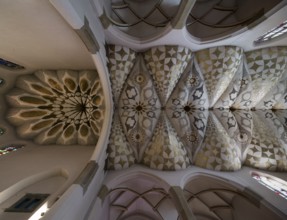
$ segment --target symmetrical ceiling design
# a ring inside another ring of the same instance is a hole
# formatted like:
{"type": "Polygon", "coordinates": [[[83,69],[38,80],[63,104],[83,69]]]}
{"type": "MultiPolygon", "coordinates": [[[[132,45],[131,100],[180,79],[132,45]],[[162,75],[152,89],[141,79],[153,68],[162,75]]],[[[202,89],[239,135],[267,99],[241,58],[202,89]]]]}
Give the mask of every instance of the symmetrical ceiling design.
{"type": "Polygon", "coordinates": [[[7,99],[11,107],[8,114],[8,119],[17,129],[19,136],[25,138],[33,138],[37,143],[44,144],[54,144],[71,145],[75,144],[84,145],[95,145],[99,137],[103,121],[105,108],[104,103],[104,98],[100,80],[96,71],[75,71],[67,70],[51,71],[45,70],[31,74],[18,77],[15,87],[7,94],[7,99]]]}
{"type": "Polygon", "coordinates": [[[114,189],[109,192],[110,202],[111,200],[110,207],[110,212],[113,217],[111,218],[116,220],[124,219],[128,220],[137,219],[143,220],[156,219],[163,219],[162,206],[167,206],[167,202],[168,203],[172,204],[172,202],[169,195],[164,189],[160,188],[151,188],[143,192],[138,192],[138,189],[133,189],[122,187],[124,188],[118,188],[114,189]]]}
{"type": "Polygon", "coordinates": [[[142,53],[136,53],[130,49],[119,46],[109,46],[108,52],[109,66],[111,76],[112,88],[117,88],[114,93],[115,111],[110,141],[108,148],[108,169],[120,169],[128,167],[135,163],[142,163],[149,167],[161,170],[175,170],[185,168],[191,164],[201,167],[214,170],[238,170],[243,165],[272,170],[287,170],[286,145],[286,127],[285,120],[287,116],[285,110],[287,93],[286,78],[287,47],[275,47],[262,49],[245,53],[241,48],[233,46],[221,46],[203,50],[193,53],[184,47],[176,46],[160,46],[152,48],[142,53]],[[117,69],[116,62],[121,64],[117,69]]]}
{"type": "Polygon", "coordinates": [[[178,187],[168,186],[161,178],[155,178],[151,175],[146,173],[141,175],[136,175],[130,174],[126,178],[124,182],[120,182],[121,178],[113,183],[105,197],[103,204],[104,214],[107,219],[128,220],[137,219],[141,220],[188,219],[187,216],[192,217],[191,219],[195,219],[204,220],[208,219],[219,220],[242,219],[272,219],[277,220],[282,219],[279,213],[272,209],[266,203],[263,198],[251,194],[233,184],[225,179],[221,179],[210,175],[202,174],[197,174],[188,179],[184,182],[183,191],[178,191],[178,187]],[[188,213],[183,211],[187,208],[179,205],[185,202],[192,212],[188,213]]]}
{"type": "Polygon", "coordinates": [[[210,176],[199,175],[195,178],[190,180],[184,187],[185,198],[196,219],[211,219],[218,220],[241,219],[282,219],[277,213],[270,210],[264,205],[254,197],[251,197],[234,186],[226,183],[226,180],[217,179],[210,176]]]}
{"type": "MultiPolygon", "coordinates": [[[[104,12],[101,17],[104,21],[106,27],[111,27],[109,31],[114,32],[116,39],[120,38],[140,41],[143,42],[149,42],[158,38],[166,38],[168,32],[180,29],[188,32],[190,41],[201,44],[201,42],[208,43],[231,36],[247,30],[261,22],[274,13],[287,3],[285,0],[255,0],[251,1],[245,0],[178,0],[146,0],[143,5],[141,1],[127,0],[113,0],[109,1],[103,1],[104,7],[104,12]]],[[[117,41],[110,41],[115,44],[117,41]]]]}
{"type": "Polygon", "coordinates": [[[123,178],[121,177],[116,179],[116,185],[113,186],[109,186],[108,192],[105,197],[103,204],[103,210],[105,210],[103,218],[106,219],[122,220],[120,219],[131,220],[135,219],[142,220],[150,220],[177,219],[179,214],[175,207],[175,203],[173,200],[169,191],[170,186],[158,177],[156,178],[146,173],[137,172],[137,174],[132,174],[128,177],[123,178]]]}
{"type": "Polygon", "coordinates": [[[180,6],[181,0],[146,0],[144,5],[142,1],[124,0],[112,0],[110,1],[105,1],[106,9],[106,14],[109,21],[122,31],[132,36],[140,38],[143,37],[147,37],[160,32],[170,23],[176,15],[180,6]]]}
{"type": "Polygon", "coordinates": [[[187,29],[192,36],[197,39],[201,41],[207,41],[225,37],[251,24],[252,22],[261,20],[265,17],[263,16],[282,1],[280,0],[271,1],[261,0],[255,0],[251,1],[241,0],[213,0],[207,1],[201,0],[197,0],[189,14],[186,24],[187,29]]]}

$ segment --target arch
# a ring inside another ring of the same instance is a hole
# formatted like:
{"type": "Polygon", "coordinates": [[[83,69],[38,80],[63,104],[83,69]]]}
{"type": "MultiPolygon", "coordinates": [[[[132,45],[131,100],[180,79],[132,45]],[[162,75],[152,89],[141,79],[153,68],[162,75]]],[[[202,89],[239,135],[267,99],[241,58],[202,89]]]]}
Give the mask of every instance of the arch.
{"type": "Polygon", "coordinates": [[[271,209],[269,205],[265,203],[264,199],[259,196],[255,193],[247,188],[242,189],[239,185],[231,181],[208,174],[198,174],[189,177],[184,186],[185,197],[189,206],[196,217],[200,219],[204,216],[208,219],[255,219],[259,218],[270,219],[282,219],[276,209],[271,209]],[[243,211],[248,208],[248,213],[243,211]]]}
{"type": "Polygon", "coordinates": [[[32,185],[40,182],[47,179],[55,177],[62,177],[66,180],[68,179],[69,175],[69,174],[67,171],[67,170],[60,168],[55,168],[33,175],[32,175],[16,183],[8,188],[4,190],[0,193],[0,204],[12,197],[14,195],[18,194],[19,192],[32,185]]]}
{"type": "Polygon", "coordinates": [[[145,172],[133,170],[134,171],[115,177],[111,182],[107,183],[109,191],[104,201],[104,205],[103,210],[109,213],[102,212],[102,217],[105,219],[119,219],[117,220],[126,219],[133,219],[133,217],[137,217],[137,219],[150,219],[157,220],[170,219],[175,219],[178,215],[177,211],[171,198],[168,191],[170,187],[165,181],[154,175],[145,172]],[[169,217],[173,215],[173,218],[169,217]]]}
{"type": "Polygon", "coordinates": [[[169,190],[170,186],[166,181],[157,176],[147,172],[143,171],[136,170],[132,170],[128,172],[124,172],[112,179],[112,180],[105,183],[108,188],[111,189],[115,188],[126,182],[133,180],[145,179],[145,180],[156,183],[160,185],[167,191],[169,190]]]}

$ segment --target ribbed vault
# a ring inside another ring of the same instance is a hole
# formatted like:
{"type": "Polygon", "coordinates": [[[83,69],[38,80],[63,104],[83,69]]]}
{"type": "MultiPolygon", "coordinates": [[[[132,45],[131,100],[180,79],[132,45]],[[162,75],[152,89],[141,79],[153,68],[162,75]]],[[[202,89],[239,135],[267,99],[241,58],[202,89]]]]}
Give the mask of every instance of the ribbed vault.
{"type": "Polygon", "coordinates": [[[222,46],[206,49],[193,53],[189,49],[179,46],[158,46],[141,53],[136,53],[130,49],[114,45],[108,47],[108,53],[110,76],[114,93],[115,111],[113,124],[108,149],[108,158],[107,165],[108,169],[119,169],[126,168],[135,163],[140,163],[152,168],[162,170],[174,170],[183,169],[193,164],[197,166],[213,170],[228,171],[238,170],[243,165],[276,171],[287,171],[286,142],[286,126],[285,121],[287,116],[285,99],[287,95],[286,77],[287,47],[275,47],[262,49],[245,53],[241,48],[234,46],[222,46]]]}

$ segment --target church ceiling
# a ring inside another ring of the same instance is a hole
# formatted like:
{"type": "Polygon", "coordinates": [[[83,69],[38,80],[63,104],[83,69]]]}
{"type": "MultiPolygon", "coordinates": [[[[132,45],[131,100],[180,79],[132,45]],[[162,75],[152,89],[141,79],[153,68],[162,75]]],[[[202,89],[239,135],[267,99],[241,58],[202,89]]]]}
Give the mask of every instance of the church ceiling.
{"type": "MultiPolygon", "coordinates": [[[[182,46],[159,46],[151,48],[144,52],[136,52],[126,47],[110,45],[107,51],[109,71],[114,104],[114,113],[108,147],[107,169],[123,169],[138,163],[154,169],[163,170],[178,170],[193,166],[222,171],[236,171],[244,165],[274,171],[287,171],[286,142],[286,108],[287,98],[286,77],[287,47],[272,47],[246,52],[235,46],[220,46],[194,52],[182,46]]],[[[32,140],[39,144],[82,145],[96,145],[103,125],[105,108],[103,90],[97,71],[76,71],[66,70],[52,71],[45,70],[18,76],[14,87],[6,95],[10,106],[7,117],[10,123],[16,127],[19,137],[32,140]]]]}
{"type": "Polygon", "coordinates": [[[255,0],[251,1],[241,0],[211,0],[207,1],[203,0],[146,0],[144,5],[142,1],[124,0],[112,0],[110,1],[104,1],[104,12],[103,17],[107,26],[111,25],[117,30],[124,33],[122,36],[128,37],[132,40],[136,39],[142,41],[149,39],[153,40],[164,35],[172,29],[179,29],[186,28],[189,36],[192,41],[208,43],[234,35],[247,30],[265,19],[281,8],[279,7],[287,4],[281,0],[267,1],[269,0],[255,0]]]}
{"type": "Polygon", "coordinates": [[[108,150],[107,169],[121,169],[130,167],[133,163],[139,163],[155,169],[164,170],[178,170],[193,165],[213,170],[228,171],[234,171],[240,169],[243,165],[276,171],[287,169],[286,146],[286,104],[285,100],[287,95],[286,76],[287,47],[275,47],[246,52],[235,46],[221,46],[193,52],[186,48],[179,46],[157,46],[139,54],[125,47],[110,45],[108,49],[108,64],[114,97],[115,110],[108,150]]]}
{"type": "Polygon", "coordinates": [[[112,0],[105,2],[105,14],[110,23],[117,27],[121,31],[131,36],[139,38],[148,37],[152,35],[156,35],[165,29],[174,19],[179,11],[181,4],[181,0],[171,0],[173,1],[165,0],[146,0],[144,4],[142,4],[142,1],[124,0],[112,0]]]}
{"type": "Polygon", "coordinates": [[[190,12],[186,21],[186,28],[193,38],[203,41],[215,40],[232,34],[246,27],[251,26],[254,21],[258,22],[264,20],[266,14],[268,13],[282,1],[280,0],[267,1],[265,0],[252,0],[254,1],[236,0],[231,1],[229,0],[213,0],[207,1],[197,0],[194,5],[190,12]]]}

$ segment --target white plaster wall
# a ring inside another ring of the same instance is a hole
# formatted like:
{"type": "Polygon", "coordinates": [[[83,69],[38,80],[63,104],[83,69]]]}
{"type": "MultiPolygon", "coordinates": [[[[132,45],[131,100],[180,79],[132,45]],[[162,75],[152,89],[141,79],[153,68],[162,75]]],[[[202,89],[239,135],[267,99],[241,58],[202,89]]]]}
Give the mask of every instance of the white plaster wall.
{"type": "Polygon", "coordinates": [[[45,69],[58,69],[62,68],[69,69],[94,69],[95,67],[87,49],[79,37],[60,15],[57,12],[50,2],[46,0],[28,1],[16,0],[12,1],[8,0],[1,0],[0,7],[0,32],[2,33],[0,36],[0,57],[22,65],[30,70],[42,68],[45,69]]]}
{"type": "MultiPolygon", "coordinates": [[[[55,174],[55,175],[48,177],[44,178],[43,180],[37,181],[35,183],[28,186],[15,193],[14,194],[14,195],[9,198],[2,203],[0,203],[1,210],[0,215],[0,219],[11,219],[15,220],[17,219],[22,220],[22,219],[30,217],[31,213],[27,213],[7,212],[2,212],[5,208],[9,207],[15,203],[20,199],[27,193],[31,193],[48,194],[50,195],[45,203],[49,206],[49,203],[53,203],[56,198],[54,197],[57,196],[57,197],[62,195],[53,195],[61,189],[65,183],[67,179],[59,174],[55,174]]],[[[35,178],[32,177],[29,181],[33,182],[35,178]]],[[[19,188],[21,187],[21,182],[17,184],[19,188]]],[[[0,194],[1,195],[5,193],[5,191],[0,194]]],[[[9,192],[6,193],[9,194],[9,192]]],[[[3,195],[2,198],[4,197],[3,195]]]]}
{"type": "Polygon", "coordinates": [[[50,0],[50,1],[61,15],[68,23],[73,29],[80,29],[84,24],[85,16],[88,21],[90,27],[98,42],[100,46],[100,52],[105,58],[105,47],[104,49],[105,39],[104,30],[99,20],[98,16],[99,16],[98,12],[102,7],[102,3],[98,0],[50,0]]]}
{"type": "Polygon", "coordinates": [[[40,173],[49,170],[53,168],[60,168],[66,170],[69,176],[68,181],[71,183],[78,175],[85,166],[89,159],[94,149],[93,147],[73,146],[27,146],[18,150],[18,151],[9,153],[0,157],[0,175],[1,173],[0,191],[5,189],[23,179],[32,175],[40,173]]]}

